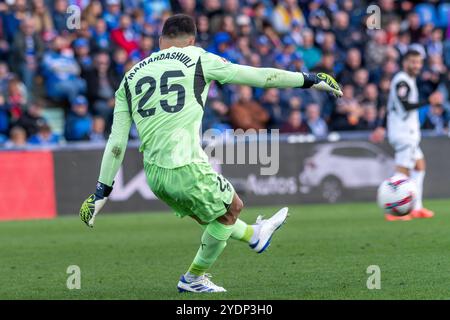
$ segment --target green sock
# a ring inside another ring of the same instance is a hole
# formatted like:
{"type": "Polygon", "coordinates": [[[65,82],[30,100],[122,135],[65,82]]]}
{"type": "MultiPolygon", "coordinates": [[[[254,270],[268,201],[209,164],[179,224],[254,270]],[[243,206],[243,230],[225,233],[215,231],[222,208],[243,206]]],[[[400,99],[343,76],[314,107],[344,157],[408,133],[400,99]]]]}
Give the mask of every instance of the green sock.
{"type": "Polygon", "coordinates": [[[243,221],[239,219],[238,218],[235,224],[234,224],[232,233],[231,234],[231,238],[237,240],[243,241],[249,243],[254,231],[252,226],[248,225],[243,221]]]}
{"type": "Polygon", "coordinates": [[[207,225],[201,239],[201,245],[188,271],[188,273],[199,276],[205,273],[213,264],[217,259],[224,249],[227,241],[231,234],[233,229],[233,225],[226,225],[222,224],[217,221],[214,221],[207,225]]]}
{"type": "MultiPolygon", "coordinates": [[[[234,239],[235,240],[239,240],[244,242],[249,243],[254,233],[254,229],[251,225],[247,225],[243,220],[237,219],[236,223],[233,226],[232,232],[230,238],[234,239]]],[[[204,230],[206,229],[208,225],[206,224],[200,224],[200,227],[204,230]]]]}

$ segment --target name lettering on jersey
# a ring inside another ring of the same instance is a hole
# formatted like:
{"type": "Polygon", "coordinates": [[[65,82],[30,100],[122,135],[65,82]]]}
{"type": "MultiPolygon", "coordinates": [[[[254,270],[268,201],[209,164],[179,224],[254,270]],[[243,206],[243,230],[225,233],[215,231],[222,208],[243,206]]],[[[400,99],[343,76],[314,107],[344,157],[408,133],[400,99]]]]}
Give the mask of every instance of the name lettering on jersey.
{"type": "Polygon", "coordinates": [[[195,61],[194,63],[191,58],[185,54],[181,52],[173,52],[171,53],[164,53],[157,55],[153,57],[149,57],[144,60],[143,60],[133,68],[131,72],[127,75],[127,79],[131,81],[136,73],[143,67],[150,63],[157,61],[164,60],[177,60],[184,64],[187,68],[189,68],[195,65],[195,61]]]}

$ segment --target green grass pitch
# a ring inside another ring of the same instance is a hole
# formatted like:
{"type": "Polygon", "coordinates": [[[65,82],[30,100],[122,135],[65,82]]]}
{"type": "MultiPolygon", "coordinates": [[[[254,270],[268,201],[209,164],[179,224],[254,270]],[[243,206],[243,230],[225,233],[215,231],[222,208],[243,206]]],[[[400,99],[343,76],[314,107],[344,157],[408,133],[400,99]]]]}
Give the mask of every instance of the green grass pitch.
{"type": "MultiPolygon", "coordinates": [[[[450,298],[449,256],[450,238],[450,201],[435,200],[425,203],[438,213],[434,219],[399,222],[386,222],[374,203],[327,205],[307,205],[291,206],[288,222],[275,235],[271,246],[265,254],[257,255],[242,243],[230,239],[223,254],[213,268],[214,281],[227,289],[228,293],[209,295],[179,294],[176,289],[177,280],[190,263],[198,247],[201,230],[190,218],[182,220],[169,213],[104,215],[98,216],[94,230],[86,228],[77,217],[64,217],[51,220],[0,223],[0,299],[446,299],[450,298]],[[66,285],[68,265],[78,265],[81,269],[81,290],[68,290],[66,285]],[[378,265],[381,270],[381,290],[368,290],[365,283],[370,275],[366,273],[368,265],[378,265]]],[[[251,223],[259,213],[269,215],[279,208],[245,208],[241,217],[251,223]]]]}

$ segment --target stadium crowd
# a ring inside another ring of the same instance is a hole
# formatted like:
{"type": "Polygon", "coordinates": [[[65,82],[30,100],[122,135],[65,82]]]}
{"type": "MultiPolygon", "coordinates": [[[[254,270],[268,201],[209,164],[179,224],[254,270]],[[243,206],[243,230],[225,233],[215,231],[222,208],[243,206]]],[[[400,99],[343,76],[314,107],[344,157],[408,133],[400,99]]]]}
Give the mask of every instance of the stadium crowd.
{"type": "MultiPolygon", "coordinates": [[[[366,12],[370,2],[347,0],[262,0],[151,0],[70,0],[11,0],[0,2],[0,144],[7,148],[18,148],[31,144],[56,144],[62,141],[104,141],[111,125],[114,105],[114,93],[126,71],[134,64],[158,49],[158,36],[164,20],[173,13],[186,13],[196,17],[198,28],[198,45],[233,62],[258,67],[275,67],[293,71],[327,72],[335,76],[342,86],[344,95],[339,101],[319,91],[296,89],[264,89],[212,84],[205,110],[203,127],[224,130],[228,128],[277,128],[286,133],[309,133],[319,137],[333,131],[372,130],[379,126],[385,114],[391,76],[399,70],[402,56],[411,45],[423,53],[426,62],[418,84],[424,107],[420,111],[423,128],[446,134],[449,122],[450,62],[450,3],[446,1],[405,1],[383,0],[376,2],[381,10],[381,28],[373,29],[367,27],[378,20],[366,12]],[[44,114],[50,108],[61,108],[64,112],[64,128],[58,135],[44,114]]],[[[138,136],[132,129],[132,139],[138,136]]]]}

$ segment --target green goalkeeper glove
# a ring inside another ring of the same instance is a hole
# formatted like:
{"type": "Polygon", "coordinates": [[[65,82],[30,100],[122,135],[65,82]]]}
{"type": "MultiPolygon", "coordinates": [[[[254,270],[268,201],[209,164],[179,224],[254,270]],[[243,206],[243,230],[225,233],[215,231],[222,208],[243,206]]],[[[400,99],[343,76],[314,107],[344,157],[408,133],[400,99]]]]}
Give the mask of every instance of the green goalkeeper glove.
{"type": "Polygon", "coordinates": [[[322,91],[330,92],[334,96],[338,98],[343,96],[343,94],[339,85],[334,78],[329,75],[325,73],[321,73],[313,74],[303,73],[304,79],[304,83],[303,88],[313,88],[322,91]]]}
{"type": "Polygon", "coordinates": [[[104,184],[98,181],[96,187],[96,192],[88,197],[83,203],[80,209],[80,217],[83,222],[88,226],[92,228],[94,224],[95,217],[99,212],[105,204],[113,188],[104,184]]]}

